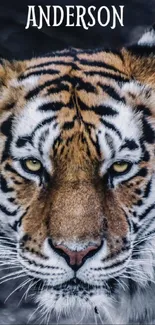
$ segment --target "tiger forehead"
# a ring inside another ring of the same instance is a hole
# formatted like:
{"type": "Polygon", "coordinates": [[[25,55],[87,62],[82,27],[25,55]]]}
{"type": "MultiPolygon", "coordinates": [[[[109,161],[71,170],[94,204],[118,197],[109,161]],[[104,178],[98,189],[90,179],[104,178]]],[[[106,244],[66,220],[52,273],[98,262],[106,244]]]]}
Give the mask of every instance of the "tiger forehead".
{"type": "Polygon", "coordinates": [[[46,97],[49,102],[48,108],[54,111],[61,126],[66,122],[71,122],[76,119],[75,115],[86,123],[93,125],[99,125],[100,115],[104,114],[103,105],[103,101],[105,101],[112,97],[116,100],[122,101],[121,89],[116,79],[121,79],[121,73],[125,79],[121,56],[110,52],[87,53],[73,49],[69,51],[56,52],[52,57],[34,59],[28,61],[26,70],[20,75],[19,79],[23,86],[25,85],[26,93],[25,99],[31,100],[36,95],[46,97]],[[29,87],[33,89],[28,90],[29,87]]]}
{"type": "MultiPolygon", "coordinates": [[[[86,159],[84,156],[91,157],[91,159],[100,160],[100,154],[102,154],[102,159],[106,150],[104,144],[106,130],[111,131],[117,136],[118,140],[116,146],[116,151],[118,146],[127,135],[127,130],[131,130],[136,138],[137,134],[132,116],[133,112],[126,104],[125,94],[122,90],[122,85],[119,81],[127,80],[126,74],[125,76],[121,55],[114,53],[101,51],[88,53],[81,51],[65,51],[49,56],[30,60],[25,63],[23,69],[16,79],[12,82],[13,94],[17,93],[17,103],[15,108],[14,139],[14,144],[16,155],[19,149],[19,156],[27,156],[35,147],[37,155],[47,157],[51,153],[56,156],[71,157],[73,162],[75,147],[79,161],[86,159]]],[[[110,138],[110,147],[115,146],[114,141],[110,138]]]]}
{"type": "Polygon", "coordinates": [[[128,78],[124,67],[121,53],[116,53],[100,50],[96,51],[84,52],[80,50],[72,49],[59,52],[55,52],[48,57],[35,58],[24,62],[20,62],[20,67],[18,73],[14,74],[14,78],[9,83],[10,87],[9,94],[7,92],[7,102],[16,102],[19,111],[29,102],[33,101],[37,97],[41,97],[47,100],[51,105],[46,106],[46,110],[50,109],[54,111],[56,115],[59,115],[59,122],[65,119],[67,115],[71,116],[71,109],[75,108],[81,112],[83,119],[85,119],[96,124],[99,118],[97,117],[96,112],[98,111],[99,115],[101,114],[100,110],[104,100],[106,100],[112,96],[115,100],[122,100],[121,88],[120,87],[118,81],[124,81],[128,78]],[[87,114],[89,109],[91,109],[91,114],[87,114]],[[75,96],[75,100],[73,105],[73,96],[75,96]],[[70,109],[67,113],[66,108],[70,109]]]}

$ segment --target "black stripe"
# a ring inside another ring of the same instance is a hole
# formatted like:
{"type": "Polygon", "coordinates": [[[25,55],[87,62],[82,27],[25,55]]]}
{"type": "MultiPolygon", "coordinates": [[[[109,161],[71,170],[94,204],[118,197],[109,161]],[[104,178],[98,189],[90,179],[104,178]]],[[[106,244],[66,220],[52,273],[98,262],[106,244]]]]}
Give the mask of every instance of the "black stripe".
{"type": "Polygon", "coordinates": [[[144,105],[142,104],[140,105],[138,105],[133,109],[137,112],[142,112],[144,116],[145,114],[146,118],[148,115],[148,117],[152,115],[150,109],[144,105]]]}
{"type": "Polygon", "coordinates": [[[30,100],[33,97],[38,95],[40,91],[41,92],[44,88],[51,86],[53,84],[57,84],[61,86],[61,81],[62,83],[66,81],[71,83],[71,80],[73,84],[74,83],[74,79],[71,78],[71,76],[67,75],[64,76],[56,78],[53,80],[49,80],[47,81],[43,84],[31,90],[26,94],[25,98],[26,100],[30,100]]]}
{"type": "Polygon", "coordinates": [[[118,112],[114,110],[114,109],[109,106],[99,105],[101,106],[90,106],[92,107],[87,106],[78,96],[78,102],[81,110],[88,111],[93,111],[97,114],[103,116],[114,116],[118,115],[118,112]]]}
{"type": "Polygon", "coordinates": [[[145,139],[147,142],[153,144],[155,141],[155,133],[153,129],[149,123],[145,118],[142,119],[143,127],[143,131],[145,139]]]}
{"type": "Polygon", "coordinates": [[[27,213],[29,208],[29,206],[19,219],[18,221],[16,220],[13,225],[10,225],[11,228],[15,231],[17,231],[17,227],[20,226],[21,226],[22,220],[27,213]]]}
{"type": "Polygon", "coordinates": [[[55,69],[43,69],[41,70],[37,70],[30,72],[26,74],[21,74],[23,75],[19,76],[18,80],[21,81],[31,76],[40,75],[46,75],[44,74],[54,75],[60,73],[60,71],[55,69]]]}
{"type": "Polygon", "coordinates": [[[140,227],[141,226],[132,220],[133,232],[136,233],[137,233],[140,227]]]}
{"type": "Polygon", "coordinates": [[[144,167],[140,169],[136,174],[132,176],[128,179],[126,180],[122,180],[122,184],[128,182],[134,178],[137,177],[146,177],[147,175],[147,169],[144,167]]]}
{"type": "MultiPolygon", "coordinates": [[[[130,257],[126,257],[123,261],[114,262],[113,264],[109,266],[106,266],[102,269],[105,270],[111,269],[118,266],[124,265],[124,264],[129,258],[130,257]]],[[[125,251],[127,251],[130,249],[128,248],[124,249],[122,249],[123,253],[125,251]]],[[[103,260],[106,261],[106,260],[107,259],[103,260]]]]}
{"type": "Polygon", "coordinates": [[[144,151],[142,152],[144,152],[143,157],[143,161],[144,161],[148,162],[150,159],[150,155],[148,151],[146,150],[144,151]]]}
{"type": "Polygon", "coordinates": [[[150,206],[139,216],[140,220],[144,219],[154,208],[155,210],[155,203],[154,203],[150,206]]]}
{"type": "Polygon", "coordinates": [[[80,59],[80,64],[91,66],[94,66],[94,68],[97,67],[104,68],[117,72],[122,73],[124,73],[112,65],[106,63],[102,61],[95,61],[89,60],[89,58],[87,59],[80,59]]]}
{"type": "Polygon", "coordinates": [[[4,149],[2,153],[2,157],[1,162],[3,162],[9,157],[10,153],[10,144],[12,140],[12,132],[11,134],[12,130],[13,116],[12,114],[8,119],[3,122],[1,126],[1,131],[7,138],[6,140],[4,149]]]}
{"type": "Polygon", "coordinates": [[[18,209],[12,212],[9,211],[5,206],[1,205],[0,206],[0,211],[9,216],[16,216],[18,211],[18,209]]]}
{"type": "Polygon", "coordinates": [[[109,106],[101,105],[99,106],[91,107],[94,109],[95,113],[104,117],[105,116],[111,116],[113,117],[118,115],[118,112],[109,106]]]}
{"type": "Polygon", "coordinates": [[[42,157],[43,153],[42,146],[43,146],[46,140],[46,139],[49,135],[49,129],[47,129],[43,131],[39,139],[38,145],[38,149],[42,157]]]}
{"type": "Polygon", "coordinates": [[[5,166],[5,170],[14,174],[22,179],[23,177],[19,175],[15,169],[11,166],[10,166],[8,162],[5,166]]]}
{"type": "Polygon", "coordinates": [[[72,64],[72,61],[68,62],[63,62],[65,61],[56,60],[58,61],[50,61],[39,64],[34,65],[32,66],[28,66],[30,67],[26,68],[26,71],[32,69],[34,69],[46,67],[50,65],[61,65],[68,66],[72,66],[73,62],[72,64]]]}
{"type": "Polygon", "coordinates": [[[105,138],[107,145],[108,145],[111,152],[111,158],[114,158],[115,154],[114,142],[111,136],[112,135],[110,135],[107,133],[105,133],[105,138]]]}
{"type": "Polygon", "coordinates": [[[15,202],[15,198],[11,197],[12,198],[8,198],[7,200],[12,203],[15,202]]]}
{"type": "Polygon", "coordinates": [[[76,83],[76,89],[78,90],[82,89],[82,90],[84,89],[88,92],[94,93],[96,92],[96,88],[94,87],[92,83],[84,81],[80,78],[76,77],[75,79],[76,83]]]}
{"type": "Polygon", "coordinates": [[[2,154],[1,163],[2,163],[6,160],[7,160],[10,154],[10,146],[12,139],[13,138],[7,138],[5,145],[5,147],[2,154]]]}
{"type": "Polygon", "coordinates": [[[110,53],[110,54],[118,56],[123,62],[124,60],[124,58],[121,52],[118,50],[113,49],[113,50],[101,48],[96,48],[98,49],[92,49],[82,50],[78,50],[78,51],[77,55],[81,53],[95,54],[100,53],[102,52],[104,56],[104,53],[110,53]]]}
{"type": "Polygon", "coordinates": [[[31,143],[31,139],[30,136],[26,136],[18,138],[18,140],[16,141],[16,145],[19,149],[20,148],[25,146],[27,142],[31,143]]]}
{"type": "Polygon", "coordinates": [[[8,116],[10,117],[2,123],[0,130],[2,133],[3,134],[8,137],[11,135],[11,132],[13,120],[13,115],[10,115],[12,116],[8,116]]]}
{"type": "Polygon", "coordinates": [[[50,118],[48,118],[44,120],[36,126],[36,127],[31,134],[30,137],[33,138],[37,130],[48,124],[49,124],[57,118],[54,116],[50,118]]]}
{"type": "Polygon", "coordinates": [[[85,74],[90,76],[99,75],[99,76],[112,79],[118,82],[125,82],[130,80],[130,79],[124,76],[123,78],[123,76],[110,73],[99,71],[94,70],[92,71],[85,71],[85,74]]]}
{"type": "Polygon", "coordinates": [[[26,94],[25,99],[28,100],[29,100],[33,97],[38,95],[39,93],[40,92],[45,88],[51,85],[53,81],[49,80],[44,83],[44,84],[37,87],[31,90],[26,94]]]}
{"type": "Polygon", "coordinates": [[[119,137],[121,140],[122,138],[121,132],[114,126],[114,125],[109,122],[106,121],[102,119],[100,119],[100,121],[103,125],[109,129],[110,129],[116,133],[119,137]]]}
{"type": "Polygon", "coordinates": [[[64,103],[62,102],[49,102],[51,103],[47,103],[42,105],[37,108],[37,109],[41,111],[46,111],[44,112],[49,111],[57,111],[61,109],[63,106],[64,108],[64,103]]]}
{"type": "Polygon", "coordinates": [[[131,150],[135,150],[139,148],[135,141],[133,140],[125,139],[125,143],[120,147],[120,151],[126,148],[130,149],[131,150]]]}
{"type": "Polygon", "coordinates": [[[143,161],[149,161],[150,159],[150,155],[146,148],[144,140],[144,136],[142,133],[142,138],[140,140],[141,150],[143,153],[143,161]]]}
{"type": "Polygon", "coordinates": [[[73,119],[71,122],[65,122],[63,125],[63,129],[65,130],[69,130],[73,128],[74,126],[75,120],[77,120],[77,118],[75,115],[73,119]]]}
{"type": "MultiPolygon", "coordinates": [[[[146,221],[145,226],[142,227],[142,225],[139,229],[137,236],[137,242],[140,237],[140,239],[144,238],[144,239],[152,233],[155,234],[155,229],[151,230],[149,230],[149,232],[145,233],[145,236],[144,233],[146,231],[148,231],[148,229],[152,227],[152,223],[154,227],[154,215],[150,221],[150,219],[149,217],[146,221]]],[[[139,247],[138,246],[140,247],[144,245],[145,245],[146,241],[144,241],[146,240],[142,241],[135,247],[139,247]]]]}
{"type": "Polygon", "coordinates": [[[37,130],[43,127],[44,125],[49,124],[57,118],[54,116],[50,118],[48,118],[44,120],[36,126],[32,133],[28,136],[26,136],[18,138],[17,142],[16,143],[17,147],[24,147],[28,141],[31,145],[33,145],[32,141],[35,134],[37,130]]]}
{"type": "MultiPolygon", "coordinates": [[[[87,131],[89,134],[89,139],[93,145],[96,149],[98,156],[101,157],[101,153],[100,148],[98,136],[96,134],[96,141],[93,140],[91,136],[91,131],[89,127],[91,126],[91,128],[94,128],[94,124],[92,127],[91,123],[88,123],[84,122],[87,129],[87,131]]],[[[82,138],[81,139],[83,143],[86,143],[87,147],[87,154],[90,158],[91,156],[91,152],[89,148],[89,145],[86,138],[82,135],[82,138]]]]}
{"type": "Polygon", "coordinates": [[[151,190],[152,178],[148,183],[145,189],[144,193],[144,197],[147,198],[149,195],[151,190]]]}
{"type": "Polygon", "coordinates": [[[61,93],[61,91],[69,91],[70,88],[69,85],[65,84],[60,84],[59,87],[54,87],[48,88],[48,94],[54,94],[61,93]]]}
{"type": "Polygon", "coordinates": [[[9,103],[5,106],[5,110],[7,110],[11,109],[15,107],[15,102],[11,102],[13,103],[9,103]]]}
{"type": "Polygon", "coordinates": [[[10,188],[7,183],[5,179],[1,174],[0,177],[0,185],[2,192],[6,193],[14,191],[13,190],[13,188],[10,188]]]}
{"type": "Polygon", "coordinates": [[[98,84],[102,89],[105,93],[106,92],[109,96],[113,98],[114,100],[124,102],[125,104],[125,99],[124,97],[120,97],[118,93],[116,92],[114,88],[108,85],[102,85],[99,81],[98,84]]]}

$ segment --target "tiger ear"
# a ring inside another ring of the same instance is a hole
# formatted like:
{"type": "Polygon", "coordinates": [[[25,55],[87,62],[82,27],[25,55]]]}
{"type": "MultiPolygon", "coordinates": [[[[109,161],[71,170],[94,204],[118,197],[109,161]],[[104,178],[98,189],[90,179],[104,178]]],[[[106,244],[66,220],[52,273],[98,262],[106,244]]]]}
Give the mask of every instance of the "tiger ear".
{"type": "Polygon", "coordinates": [[[142,46],[146,46],[153,47],[155,46],[155,23],[152,27],[145,31],[141,37],[140,38],[138,42],[138,45],[142,46]]]}
{"type": "Polygon", "coordinates": [[[124,50],[126,65],[126,69],[128,72],[130,78],[135,79],[145,85],[148,85],[154,88],[155,88],[155,25],[153,25],[150,29],[144,32],[144,33],[136,44],[131,45],[124,50]]]}

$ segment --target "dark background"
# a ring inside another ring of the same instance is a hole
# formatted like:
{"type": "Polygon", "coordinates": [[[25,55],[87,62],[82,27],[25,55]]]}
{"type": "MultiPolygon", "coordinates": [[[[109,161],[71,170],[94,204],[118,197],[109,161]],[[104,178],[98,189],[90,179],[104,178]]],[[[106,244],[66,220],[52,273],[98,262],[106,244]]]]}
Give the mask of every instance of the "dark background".
{"type": "MultiPolygon", "coordinates": [[[[32,56],[37,56],[55,50],[71,46],[82,48],[107,47],[114,48],[131,43],[136,42],[145,29],[155,22],[155,0],[98,0],[68,1],[64,0],[52,2],[46,1],[38,1],[28,2],[20,0],[22,1],[20,3],[12,1],[8,2],[9,1],[0,4],[0,56],[9,59],[26,59],[32,56]],[[95,7],[115,5],[124,5],[124,27],[118,26],[114,31],[109,26],[105,28],[98,25],[85,31],[83,28],[75,27],[65,28],[64,26],[55,28],[53,27],[44,27],[43,29],[39,30],[35,28],[25,29],[27,18],[27,5],[40,5],[82,5],[86,6],[95,5],[95,7]]],[[[27,302],[23,299],[19,308],[18,304],[23,294],[26,290],[26,286],[23,290],[16,291],[4,304],[4,301],[9,294],[22,282],[20,281],[9,281],[8,283],[0,285],[0,324],[26,324],[29,317],[32,313],[35,307],[34,303],[28,298],[27,302]]],[[[35,314],[29,324],[34,324],[35,314]]],[[[0,276],[6,274],[1,272],[0,276]]],[[[64,322],[69,323],[69,320],[64,322]]]]}
{"type": "Polygon", "coordinates": [[[84,0],[68,1],[66,0],[50,1],[42,0],[33,2],[21,0],[21,2],[17,2],[11,1],[4,4],[0,4],[0,55],[9,59],[21,59],[28,58],[58,49],[62,49],[66,47],[71,46],[82,48],[105,47],[117,47],[135,41],[145,28],[150,25],[155,21],[155,0],[84,0]],[[109,7],[111,5],[124,5],[124,28],[118,25],[116,29],[113,30],[108,26],[104,28],[98,25],[98,24],[88,30],[85,30],[81,27],[66,27],[62,26],[58,27],[45,27],[40,30],[34,27],[25,31],[25,27],[27,19],[28,5],[40,5],[54,5],[54,4],[63,6],[68,5],[83,5],[86,7],[94,5],[98,8],[104,5],[109,7]]]}

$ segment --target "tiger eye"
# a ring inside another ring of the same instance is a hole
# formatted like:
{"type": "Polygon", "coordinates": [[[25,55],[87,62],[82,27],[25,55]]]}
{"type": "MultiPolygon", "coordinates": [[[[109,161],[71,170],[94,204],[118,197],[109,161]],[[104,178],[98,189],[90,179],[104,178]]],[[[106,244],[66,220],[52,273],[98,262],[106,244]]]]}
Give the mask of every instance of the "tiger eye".
{"type": "Polygon", "coordinates": [[[37,172],[41,170],[42,166],[42,163],[41,165],[40,161],[33,159],[29,159],[25,161],[25,165],[27,168],[29,170],[33,172],[37,172]]]}
{"type": "Polygon", "coordinates": [[[121,173],[125,172],[128,168],[129,167],[129,163],[127,162],[117,162],[112,165],[113,170],[117,173],[121,173]]]}

